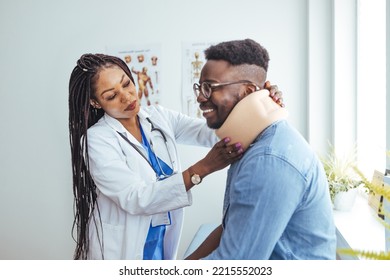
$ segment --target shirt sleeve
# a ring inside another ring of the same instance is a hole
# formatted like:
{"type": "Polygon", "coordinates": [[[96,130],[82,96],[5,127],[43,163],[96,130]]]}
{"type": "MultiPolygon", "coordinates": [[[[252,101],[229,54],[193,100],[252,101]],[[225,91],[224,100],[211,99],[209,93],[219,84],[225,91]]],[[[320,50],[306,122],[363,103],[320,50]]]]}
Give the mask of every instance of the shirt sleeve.
{"type": "Polygon", "coordinates": [[[295,169],[282,159],[271,155],[253,155],[239,162],[240,166],[229,175],[228,184],[231,182],[228,195],[230,200],[229,206],[225,211],[223,224],[224,228],[219,247],[204,259],[269,259],[277,242],[281,237],[290,219],[300,202],[304,192],[304,179],[295,169]],[[284,174],[279,174],[282,169],[284,174]]]}

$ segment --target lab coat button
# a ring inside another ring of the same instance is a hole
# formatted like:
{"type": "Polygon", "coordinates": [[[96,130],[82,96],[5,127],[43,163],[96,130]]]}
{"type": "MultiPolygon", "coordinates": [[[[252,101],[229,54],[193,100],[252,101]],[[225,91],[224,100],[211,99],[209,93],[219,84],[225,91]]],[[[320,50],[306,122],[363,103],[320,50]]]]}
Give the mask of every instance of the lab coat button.
{"type": "Polygon", "coordinates": [[[141,255],[136,255],[135,259],[137,260],[141,260],[141,258],[142,260],[141,255]]]}

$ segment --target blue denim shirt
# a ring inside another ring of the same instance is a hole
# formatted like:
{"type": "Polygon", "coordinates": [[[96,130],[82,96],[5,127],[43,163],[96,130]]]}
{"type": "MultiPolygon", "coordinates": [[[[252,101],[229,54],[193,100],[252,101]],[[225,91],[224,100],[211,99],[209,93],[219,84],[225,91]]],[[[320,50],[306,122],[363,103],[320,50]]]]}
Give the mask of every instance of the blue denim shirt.
{"type": "Polygon", "coordinates": [[[336,236],[332,208],[327,181],[322,165],[304,138],[285,121],[279,121],[266,128],[258,137],[244,155],[242,159],[231,165],[228,174],[224,203],[223,232],[219,247],[204,259],[280,259],[284,260],[301,259],[336,259],[336,236]]]}

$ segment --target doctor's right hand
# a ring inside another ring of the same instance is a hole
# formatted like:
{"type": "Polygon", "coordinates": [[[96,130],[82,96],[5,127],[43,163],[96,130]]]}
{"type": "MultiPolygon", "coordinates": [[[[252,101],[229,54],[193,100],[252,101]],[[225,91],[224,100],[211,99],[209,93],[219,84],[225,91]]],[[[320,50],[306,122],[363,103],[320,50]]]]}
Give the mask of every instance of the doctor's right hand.
{"type": "Polygon", "coordinates": [[[183,172],[183,176],[187,190],[193,187],[192,186],[201,182],[203,178],[212,173],[216,171],[221,170],[242,157],[244,151],[240,143],[230,144],[230,139],[226,137],[215,144],[203,159],[199,161],[193,165],[183,172]],[[193,178],[197,178],[196,182],[193,178]]]}
{"type": "Polygon", "coordinates": [[[209,174],[216,171],[220,170],[226,167],[240,158],[241,158],[244,151],[240,143],[236,143],[232,144],[230,142],[230,138],[226,137],[220,141],[215,144],[205,157],[205,158],[200,161],[204,168],[209,171],[209,174]]]}

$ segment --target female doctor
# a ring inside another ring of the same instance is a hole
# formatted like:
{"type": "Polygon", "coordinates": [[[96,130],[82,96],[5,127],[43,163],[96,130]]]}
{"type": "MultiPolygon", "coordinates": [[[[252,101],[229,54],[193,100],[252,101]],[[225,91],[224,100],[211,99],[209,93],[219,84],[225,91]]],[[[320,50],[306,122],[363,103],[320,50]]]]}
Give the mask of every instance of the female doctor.
{"type": "Polygon", "coordinates": [[[75,203],[75,217],[73,230],[77,232],[74,259],[175,259],[177,252],[183,220],[183,207],[191,205],[192,201],[190,189],[201,182],[204,177],[227,166],[240,157],[243,151],[239,143],[228,145],[229,139],[219,141],[213,132],[206,126],[205,122],[158,106],[151,106],[141,109],[133,78],[126,64],[120,58],[99,54],[85,54],[77,61],[77,65],[72,72],[69,85],[69,123],[73,178],[73,188],[75,203]],[[185,170],[181,172],[176,143],[181,143],[209,147],[214,146],[204,158],[185,170]]]}

